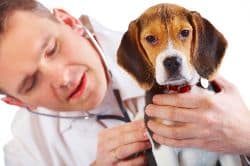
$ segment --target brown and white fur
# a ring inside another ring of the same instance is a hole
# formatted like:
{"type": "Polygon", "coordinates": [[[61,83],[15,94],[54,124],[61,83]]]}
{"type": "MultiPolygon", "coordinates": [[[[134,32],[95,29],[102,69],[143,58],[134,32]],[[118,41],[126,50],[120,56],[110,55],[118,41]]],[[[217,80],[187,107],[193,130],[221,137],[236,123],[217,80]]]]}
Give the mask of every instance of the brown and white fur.
{"type": "MultiPolygon", "coordinates": [[[[137,19],[131,22],[127,31],[123,37],[117,54],[118,64],[123,68],[138,82],[140,86],[146,90],[146,104],[152,103],[152,96],[157,93],[169,93],[165,89],[166,86],[173,85],[179,86],[188,84],[192,86],[191,93],[212,93],[195,85],[202,79],[211,80],[215,74],[221,63],[226,49],[227,43],[224,37],[209,21],[205,19],[198,13],[194,11],[190,11],[180,6],[169,4],[159,4],[148,9],[137,19]]],[[[204,150],[191,148],[174,148],[161,145],[156,148],[157,144],[153,141],[150,142],[153,144],[153,153],[158,166],[164,166],[168,165],[173,166],[211,166],[219,163],[223,166],[235,166],[241,165],[239,156],[226,155],[210,152],[204,150]]]]}

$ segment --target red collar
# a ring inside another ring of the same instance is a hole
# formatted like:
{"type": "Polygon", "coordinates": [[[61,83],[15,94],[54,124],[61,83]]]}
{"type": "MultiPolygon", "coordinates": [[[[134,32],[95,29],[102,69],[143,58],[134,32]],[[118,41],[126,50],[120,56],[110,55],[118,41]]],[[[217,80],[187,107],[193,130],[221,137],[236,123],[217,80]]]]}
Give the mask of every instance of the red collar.
{"type": "Polygon", "coordinates": [[[183,85],[166,85],[166,89],[169,91],[174,91],[178,93],[183,93],[187,92],[191,90],[191,85],[185,84],[183,85]]]}

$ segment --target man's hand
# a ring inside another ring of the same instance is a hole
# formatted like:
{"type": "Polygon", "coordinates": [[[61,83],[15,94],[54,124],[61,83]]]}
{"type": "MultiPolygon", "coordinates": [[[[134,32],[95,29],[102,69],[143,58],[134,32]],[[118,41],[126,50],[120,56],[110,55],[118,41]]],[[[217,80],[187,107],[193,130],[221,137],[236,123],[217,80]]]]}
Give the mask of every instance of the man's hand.
{"type": "Polygon", "coordinates": [[[149,128],[153,131],[153,139],[158,143],[176,147],[196,147],[218,152],[222,152],[246,154],[250,154],[250,113],[241,98],[239,93],[235,87],[224,79],[220,77],[215,80],[215,83],[219,85],[221,89],[221,91],[211,96],[200,94],[185,93],[183,94],[163,94],[154,96],[152,104],[146,107],[146,112],[148,116],[176,122],[172,125],[165,125],[158,122],[149,121],[148,124],[149,128]]]}
{"type": "Polygon", "coordinates": [[[115,166],[130,165],[146,165],[147,160],[143,153],[139,155],[136,154],[145,150],[151,148],[151,146],[146,135],[146,130],[145,126],[144,121],[136,121],[119,126],[114,128],[106,129],[101,132],[98,137],[97,158],[94,165],[97,166],[110,166],[117,165],[115,166]]]}

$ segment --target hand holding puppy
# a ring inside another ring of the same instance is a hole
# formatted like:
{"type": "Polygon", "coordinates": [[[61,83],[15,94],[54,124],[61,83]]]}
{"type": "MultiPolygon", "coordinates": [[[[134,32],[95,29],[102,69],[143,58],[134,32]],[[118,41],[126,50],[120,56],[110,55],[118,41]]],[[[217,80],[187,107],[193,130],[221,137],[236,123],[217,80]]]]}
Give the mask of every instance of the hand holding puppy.
{"type": "Polygon", "coordinates": [[[153,104],[147,106],[146,111],[147,115],[170,121],[178,122],[172,125],[166,125],[151,121],[148,122],[148,126],[154,132],[153,139],[158,143],[176,147],[194,147],[206,149],[210,151],[243,154],[250,154],[250,113],[242,100],[238,91],[234,86],[223,78],[219,77],[214,80],[220,86],[221,91],[212,96],[192,94],[193,93],[177,94],[170,94],[155,95],[153,99],[153,104]]]}
{"type": "Polygon", "coordinates": [[[144,154],[134,155],[138,153],[150,148],[151,146],[145,133],[146,129],[143,120],[139,121],[136,121],[122,125],[117,127],[106,129],[100,132],[98,139],[97,152],[97,156],[94,166],[112,165],[145,165],[147,162],[146,158],[144,154]]]}

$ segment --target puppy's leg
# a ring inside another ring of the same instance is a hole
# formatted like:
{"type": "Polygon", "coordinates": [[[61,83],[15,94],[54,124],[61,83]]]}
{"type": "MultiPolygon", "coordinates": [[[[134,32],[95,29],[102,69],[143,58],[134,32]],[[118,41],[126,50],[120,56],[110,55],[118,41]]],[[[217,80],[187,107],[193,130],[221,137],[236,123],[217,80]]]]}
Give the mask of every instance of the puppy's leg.
{"type": "MultiPolygon", "coordinates": [[[[179,166],[178,157],[178,152],[176,152],[174,148],[169,147],[161,145],[162,146],[159,146],[156,150],[155,147],[152,147],[153,155],[154,153],[155,160],[157,164],[157,166],[165,166],[169,165],[174,166],[179,166]]],[[[152,145],[154,145],[153,143],[152,145]]]]}
{"type": "MultiPolygon", "coordinates": [[[[146,149],[145,154],[148,159],[148,165],[151,166],[160,166],[156,164],[155,158],[153,154],[151,149],[148,150],[147,151],[146,149]]],[[[145,113],[141,111],[136,115],[135,120],[145,119],[144,118],[145,113]]],[[[153,142],[151,137],[149,133],[148,132],[148,137],[152,146],[153,146],[153,142]]]]}
{"type": "Polygon", "coordinates": [[[219,159],[219,160],[221,164],[221,166],[242,166],[241,160],[239,156],[237,155],[230,155],[224,154],[226,155],[221,155],[219,159]]]}
{"type": "Polygon", "coordinates": [[[219,157],[217,153],[209,152],[204,150],[192,148],[185,148],[180,151],[179,157],[179,161],[181,166],[215,166],[217,161],[218,161],[219,157]]]}

